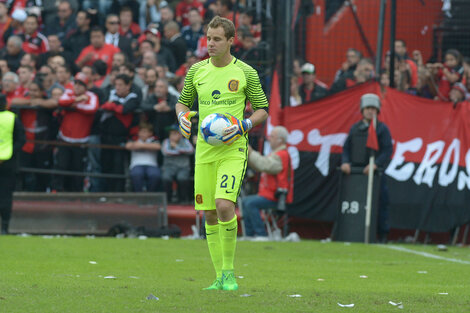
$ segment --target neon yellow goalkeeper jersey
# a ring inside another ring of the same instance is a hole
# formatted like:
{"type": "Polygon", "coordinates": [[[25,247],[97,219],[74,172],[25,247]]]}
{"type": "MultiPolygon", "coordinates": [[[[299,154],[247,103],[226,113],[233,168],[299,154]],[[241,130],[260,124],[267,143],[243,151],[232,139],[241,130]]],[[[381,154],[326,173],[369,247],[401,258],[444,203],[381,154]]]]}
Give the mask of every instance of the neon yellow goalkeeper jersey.
{"type": "MultiPolygon", "coordinates": [[[[257,72],[253,68],[237,58],[233,57],[232,61],[226,67],[215,67],[209,59],[204,60],[193,65],[188,72],[185,78],[184,85],[179,102],[185,105],[189,108],[193,105],[195,98],[198,97],[199,114],[199,122],[198,129],[200,129],[200,125],[206,116],[213,113],[229,113],[239,119],[243,119],[246,104],[246,100],[250,100],[253,110],[257,110],[263,108],[267,109],[268,103],[261,86],[257,72]]],[[[237,140],[231,145],[211,146],[204,141],[199,131],[196,147],[196,164],[213,162],[225,158],[246,158],[247,137],[245,136],[237,140]]]]}

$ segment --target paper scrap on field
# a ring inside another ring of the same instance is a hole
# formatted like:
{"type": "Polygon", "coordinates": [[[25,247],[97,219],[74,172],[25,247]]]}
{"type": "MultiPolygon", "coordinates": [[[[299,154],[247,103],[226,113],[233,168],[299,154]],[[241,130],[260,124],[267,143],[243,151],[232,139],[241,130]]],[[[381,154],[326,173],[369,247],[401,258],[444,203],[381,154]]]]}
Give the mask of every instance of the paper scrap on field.
{"type": "Polygon", "coordinates": [[[116,279],[116,277],[111,275],[110,276],[106,276],[103,278],[108,279],[116,279]]]}
{"type": "Polygon", "coordinates": [[[158,300],[160,299],[152,294],[149,294],[146,299],[149,300],[158,300]]]}
{"type": "Polygon", "coordinates": [[[97,262],[95,261],[89,261],[90,264],[97,264],[97,262]]]}
{"type": "Polygon", "coordinates": [[[341,307],[345,307],[350,308],[354,307],[354,304],[342,304],[338,302],[337,304],[341,307]]]}
{"type": "Polygon", "coordinates": [[[403,309],[404,307],[402,303],[403,302],[394,303],[396,302],[390,301],[389,300],[389,304],[394,305],[392,306],[396,306],[400,309],[403,309]]]}
{"type": "Polygon", "coordinates": [[[248,294],[244,294],[240,295],[240,297],[249,297],[252,295],[248,294]]]}
{"type": "Polygon", "coordinates": [[[294,294],[292,295],[288,295],[288,297],[297,298],[299,298],[303,296],[299,294],[294,294]]]}
{"type": "Polygon", "coordinates": [[[360,278],[368,278],[368,276],[364,275],[360,275],[360,278]]]}

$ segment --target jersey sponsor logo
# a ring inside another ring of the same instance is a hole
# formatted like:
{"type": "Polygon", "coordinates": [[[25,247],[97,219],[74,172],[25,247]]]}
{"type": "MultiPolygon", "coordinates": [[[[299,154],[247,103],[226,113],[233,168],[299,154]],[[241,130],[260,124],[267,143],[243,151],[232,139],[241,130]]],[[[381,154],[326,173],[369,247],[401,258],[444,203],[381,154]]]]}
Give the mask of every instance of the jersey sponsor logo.
{"type": "Polygon", "coordinates": [[[197,194],[196,196],[196,200],[195,198],[197,204],[201,204],[203,203],[203,199],[201,194],[197,194]]]}
{"type": "Polygon", "coordinates": [[[239,84],[239,80],[237,80],[233,79],[229,81],[228,86],[229,91],[234,92],[238,91],[239,84]]]}
{"type": "Polygon", "coordinates": [[[212,98],[215,99],[219,99],[221,95],[220,91],[218,90],[214,90],[212,93],[212,98]]]}

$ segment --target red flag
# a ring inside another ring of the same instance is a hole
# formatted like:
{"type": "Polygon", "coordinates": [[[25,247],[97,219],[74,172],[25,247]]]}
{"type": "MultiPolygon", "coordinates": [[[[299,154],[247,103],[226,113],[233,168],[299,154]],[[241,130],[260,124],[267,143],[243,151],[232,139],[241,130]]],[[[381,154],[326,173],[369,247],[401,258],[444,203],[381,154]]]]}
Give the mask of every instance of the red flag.
{"type": "Polygon", "coordinates": [[[271,121],[272,126],[277,126],[282,124],[281,121],[281,100],[279,87],[278,74],[276,70],[275,70],[272,77],[271,93],[269,107],[270,123],[271,121]]]}
{"type": "Polygon", "coordinates": [[[371,149],[375,151],[378,151],[379,149],[378,141],[376,132],[375,121],[375,117],[370,123],[368,131],[368,136],[367,140],[366,147],[371,149]]]}

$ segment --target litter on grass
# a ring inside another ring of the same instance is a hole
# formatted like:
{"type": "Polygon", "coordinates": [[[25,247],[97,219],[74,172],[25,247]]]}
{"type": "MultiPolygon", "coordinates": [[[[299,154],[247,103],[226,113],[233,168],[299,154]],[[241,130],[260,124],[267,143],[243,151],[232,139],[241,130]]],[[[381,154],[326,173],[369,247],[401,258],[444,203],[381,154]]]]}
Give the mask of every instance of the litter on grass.
{"type": "Polygon", "coordinates": [[[97,264],[97,262],[95,261],[89,261],[90,264],[97,264]]]}
{"type": "Polygon", "coordinates": [[[139,277],[133,276],[129,276],[129,278],[135,279],[139,279],[139,277]]]}
{"type": "Polygon", "coordinates": [[[351,308],[354,307],[354,304],[342,304],[338,302],[337,304],[341,307],[351,308]]]}
{"type": "Polygon", "coordinates": [[[160,299],[152,294],[149,294],[146,299],[149,300],[157,300],[157,301],[160,299]]]}
{"type": "Polygon", "coordinates": [[[368,278],[368,276],[364,275],[360,275],[360,278],[368,278]]]}
{"type": "Polygon", "coordinates": [[[294,294],[292,295],[288,295],[288,297],[297,298],[299,298],[303,296],[299,294],[294,294]]]}
{"type": "Polygon", "coordinates": [[[109,276],[105,276],[104,279],[116,279],[117,277],[111,275],[109,276]]]}
{"type": "Polygon", "coordinates": [[[242,279],[245,277],[243,276],[236,276],[237,278],[242,279]]]}
{"type": "Polygon", "coordinates": [[[446,292],[441,292],[437,294],[441,295],[448,295],[448,293],[446,292]]]}
{"type": "Polygon", "coordinates": [[[185,260],[181,259],[177,259],[174,261],[179,262],[183,262],[185,260]]]}
{"type": "Polygon", "coordinates": [[[240,295],[240,297],[249,297],[252,295],[248,294],[244,294],[240,295]]]}
{"type": "Polygon", "coordinates": [[[429,272],[425,271],[417,271],[417,273],[422,274],[426,274],[429,272]]]}
{"type": "Polygon", "coordinates": [[[399,308],[399,309],[403,309],[404,307],[402,303],[403,302],[394,303],[396,302],[390,301],[389,300],[389,304],[390,304],[399,308]]]}
{"type": "Polygon", "coordinates": [[[322,278],[318,278],[317,281],[324,281],[324,279],[322,278]]]}

